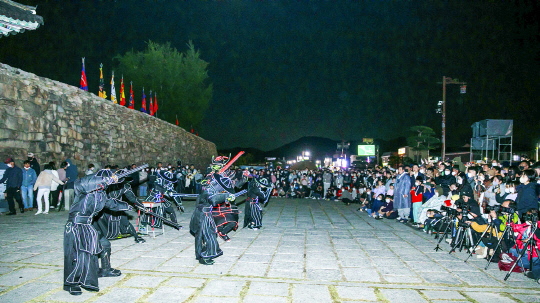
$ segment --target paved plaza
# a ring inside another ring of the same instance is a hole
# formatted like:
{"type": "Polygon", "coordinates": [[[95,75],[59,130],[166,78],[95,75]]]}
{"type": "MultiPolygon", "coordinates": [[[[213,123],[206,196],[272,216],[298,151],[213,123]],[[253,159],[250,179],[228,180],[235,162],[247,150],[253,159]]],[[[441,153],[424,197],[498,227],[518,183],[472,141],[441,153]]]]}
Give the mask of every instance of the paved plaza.
{"type": "Polygon", "coordinates": [[[180,232],[170,228],[156,238],[146,237],[147,243],[137,244],[130,238],[112,241],[112,266],[121,269],[123,274],[116,278],[100,278],[100,293],[84,291],[82,296],[72,296],[62,290],[63,264],[62,243],[66,212],[34,216],[35,211],[15,216],[0,216],[0,302],[207,302],[346,302],[350,301],[409,302],[540,302],[540,286],[522,274],[514,273],[507,282],[503,281],[506,272],[500,272],[495,263],[484,271],[485,261],[474,257],[464,264],[465,252],[448,255],[448,245],[442,245],[446,251],[434,252],[435,242],[432,237],[393,220],[374,220],[356,211],[357,206],[328,201],[271,199],[264,216],[264,228],[257,231],[243,229],[231,234],[232,242],[220,243],[225,255],[218,258],[213,266],[198,265],[194,257],[193,238],[186,229],[194,206],[194,201],[185,201],[186,213],[178,216],[184,228],[180,232]]]}

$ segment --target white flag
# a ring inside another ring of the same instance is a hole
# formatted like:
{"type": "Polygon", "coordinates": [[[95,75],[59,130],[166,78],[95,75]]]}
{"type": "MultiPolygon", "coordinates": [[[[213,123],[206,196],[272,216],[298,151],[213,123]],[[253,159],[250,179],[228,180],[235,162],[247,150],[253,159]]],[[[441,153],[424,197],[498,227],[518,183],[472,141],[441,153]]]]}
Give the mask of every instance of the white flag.
{"type": "Polygon", "coordinates": [[[116,93],[114,83],[114,72],[112,73],[111,84],[111,101],[113,101],[113,103],[117,104],[116,93]]]}

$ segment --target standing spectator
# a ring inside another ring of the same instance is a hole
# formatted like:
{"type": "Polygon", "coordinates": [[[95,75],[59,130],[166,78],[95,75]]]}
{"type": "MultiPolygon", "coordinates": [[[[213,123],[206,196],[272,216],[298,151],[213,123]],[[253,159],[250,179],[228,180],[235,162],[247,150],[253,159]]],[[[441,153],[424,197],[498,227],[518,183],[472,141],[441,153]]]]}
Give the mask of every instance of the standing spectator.
{"type": "Polygon", "coordinates": [[[139,189],[139,195],[142,197],[146,197],[147,195],[147,182],[149,170],[149,168],[148,168],[141,170],[139,173],[139,180],[140,184],[139,189]]]}
{"type": "Polygon", "coordinates": [[[195,192],[196,194],[200,194],[202,189],[202,185],[201,182],[203,178],[203,175],[198,170],[194,170],[194,174],[193,178],[195,187],[195,192]]]}
{"type": "Polygon", "coordinates": [[[410,191],[411,187],[410,178],[405,170],[403,165],[400,165],[398,169],[398,175],[396,178],[394,193],[394,202],[393,207],[398,210],[398,220],[404,223],[407,223],[407,218],[410,214],[411,202],[410,191]]]}
{"type": "Polygon", "coordinates": [[[338,174],[335,180],[335,184],[338,189],[340,189],[343,185],[343,176],[341,172],[338,172],[338,174]]]}
{"type": "Polygon", "coordinates": [[[17,201],[21,213],[24,213],[24,206],[22,200],[21,194],[20,192],[23,178],[22,174],[22,170],[16,166],[12,158],[9,158],[4,162],[8,165],[8,169],[5,171],[2,179],[0,179],[0,184],[6,182],[6,188],[5,197],[8,203],[10,212],[6,215],[16,215],[15,206],[13,198],[17,201]]]}
{"type": "MultiPolygon", "coordinates": [[[[30,151],[27,155],[28,159],[26,160],[30,161],[30,166],[35,172],[37,176],[39,175],[41,171],[39,163],[35,157],[34,153],[30,153],[30,151]]],[[[33,202],[31,203],[32,207],[29,208],[35,207],[34,208],[37,206],[36,198],[37,196],[37,191],[34,191],[33,196],[33,202]]]]}
{"type": "MultiPolygon", "coordinates": [[[[58,199],[60,191],[60,183],[56,182],[57,181],[52,181],[51,184],[51,189],[50,191],[51,195],[51,199],[52,199],[50,207],[51,209],[55,209],[57,207],[58,203],[58,199]]],[[[49,162],[49,168],[54,176],[62,181],[56,168],[55,162],[49,162]]],[[[65,175],[64,173],[64,177],[65,179],[65,175]]]]}
{"type": "Polygon", "coordinates": [[[69,210],[72,200],[73,202],[74,196],[74,184],[77,179],[78,174],[77,167],[70,159],[66,159],[67,165],[65,169],[66,173],[66,184],[64,192],[64,206],[66,210],[69,210]]]}
{"type": "Polygon", "coordinates": [[[57,177],[53,173],[49,164],[44,166],[44,171],[42,171],[38,177],[33,189],[38,190],[38,198],[37,196],[38,204],[38,210],[35,215],[42,214],[48,214],[49,208],[49,195],[51,187],[53,181],[63,185],[63,182],[57,177]],[[44,209],[42,211],[42,198],[44,199],[45,205],[44,209]]]}
{"type": "Polygon", "coordinates": [[[327,169],[323,175],[323,184],[324,188],[323,189],[325,194],[327,192],[331,185],[332,181],[332,175],[327,169]]]}
{"type": "MultiPolygon", "coordinates": [[[[64,161],[65,162],[62,162],[60,167],[57,171],[59,178],[65,185],[66,179],[66,173],[65,169],[66,169],[68,164],[64,161]]],[[[63,186],[61,191],[62,193],[62,198],[61,198],[57,207],[58,207],[58,211],[60,211],[64,208],[65,191],[63,186]]],[[[60,191],[60,189],[57,190],[60,191]]]]}
{"type": "MultiPolygon", "coordinates": [[[[140,181],[140,176],[139,172],[135,172],[130,175],[130,176],[132,179],[130,182],[130,183],[132,190],[136,197],[140,196],[139,195],[138,192],[140,181]]],[[[137,167],[136,164],[132,164],[131,167],[131,169],[135,169],[137,167]]]]}
{"type": "Polygon", "coordinates": [[[26,211],[31,210],[33,205],[33,187],[36,181],[37,177],[36,172],[30,166],[30,160],[24,161],[22,174],[23,180],[22,178],[21,193],[25,212],[26,211]]]}
{"type": "Polygon", "coordinates": [[[92,175],[96,172],[93,171],[95,171],[95,167],[94,164],[90,163],[88,166],[88,168],[86,172],[85,171],[85,175],[92,175]]]}
{"type": "Polygon", "coordinates": [[[415,182],[415,184],[411,190],[411,198],[413,214],[413,219],[415,224],[419,225],[423,222],[420,222],[420,218],[421,210],[423,199],[423,195],[425,190],[422,182],[424,180],[422,176],[417,176],[415,182]]]}
{"type": "Polygon", "coordinates": [[[529,169],[523,171],[519,180],[522,185],[518,188],[518,192],[516,200],[517,211],[521,218],[526,212],[532,209],[538,209],[538,193],[536,189],[536,183],[534,183],[535,173],[533,170],[527,170],[529,169]]]}

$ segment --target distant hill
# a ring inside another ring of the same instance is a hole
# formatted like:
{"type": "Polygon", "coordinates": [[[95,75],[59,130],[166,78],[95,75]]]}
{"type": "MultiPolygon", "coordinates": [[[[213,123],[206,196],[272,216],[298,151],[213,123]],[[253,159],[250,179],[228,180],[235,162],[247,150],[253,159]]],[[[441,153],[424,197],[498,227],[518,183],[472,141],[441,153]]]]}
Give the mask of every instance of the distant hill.
{"type": "MultiPolygon", "coordinates": [[[[253,155],[255,161],[260,162],[264,161],[264,157],[275,157],[280,158],[293,159],[302,154],[302,151],[310,151],[312,159],[317,159],[322,160],[326,157],[331,157],[336,151],[337,145],[340,141],[321,137],[307,136],[286,144],[278,148],[268,151],[264,151],[254,148],[245,148],[237,147],[229,149],[218,150],[218,153],[224,155],[235,155],[242,150],[249,154],[253,155]]],[[[399,137],[399,138],[388,140],[374,139],[376,145],[377,143],[380,147],[381,154],[385,152],[397,152],[397,149],[406,145],[407,143],[405,137],[399,137]]],[[[358,141],[349,141],[351,143],[350,152],[354,155],[357,151],[357,145],[362,143],[358,141]]]]}
{"type": "Polygon", "coordinates": [[[302,151],[309,151],[311,155],[312,159],[324,160],[324,158],[332,155],[336,150],[337,145],[338,141],[326,138],[309,136],[307,137],[303,137],[297,140],[282,146],[273,150],[267,151],[266,154],[269,157],[286,157],[287,159],[291,159],[295,158],[300,155],[302,155],[302,151]]]}

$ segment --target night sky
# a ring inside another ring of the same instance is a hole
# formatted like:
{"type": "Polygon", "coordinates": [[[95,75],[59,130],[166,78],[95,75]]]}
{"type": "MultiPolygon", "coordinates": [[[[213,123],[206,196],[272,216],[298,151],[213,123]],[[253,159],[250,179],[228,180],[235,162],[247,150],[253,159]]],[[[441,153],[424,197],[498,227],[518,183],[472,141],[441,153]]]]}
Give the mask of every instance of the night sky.
{"type": "MultiPolygon", "coordinates": [[[[190,39],[200,51],[202,59],[210,63],[208,69],[214,89],[214,97],[202,125],[197,127],[201,136],[216,143],[218,148],[251,147],[269,150],[304,136],[317,136],[340,140],[358,140],[364,137],[390,139],[407,135],[407,128],[414,125],[429,125],[440,135],[441,116],[435,113],[438,101],[442,99],[442,77],[447,76],[468,82],[467,94],[461,96],[458,85],[447,86],[447,140],[450,147],[469,143],[472,123],[485,119],[514,119],[515,142],[529,148],[540,140],[540,128],[538,103],[540,76],[539,5],[534,1],[519,5],[509,1],[470,2],[466,1],[247,1],[35,1],[19,1],[29,5],[38,5],[37,14],[43,16],[45,24],[37,30],[0,39],[0,62],[43,76],[78,86],[80,81],[81,57],[86,57],[86,71],[90,92],[98,93],[99,63],[103,62],[108,84],[115,56],[130,50],[143,51],[147,40],[163,43],[169,42],[181,52],[190,39]]],[[[135,86],[136,108],[140,108],[141,87],[135,86]]],[[[120,79],[116,79],[118,93],[120,79]]]]}

